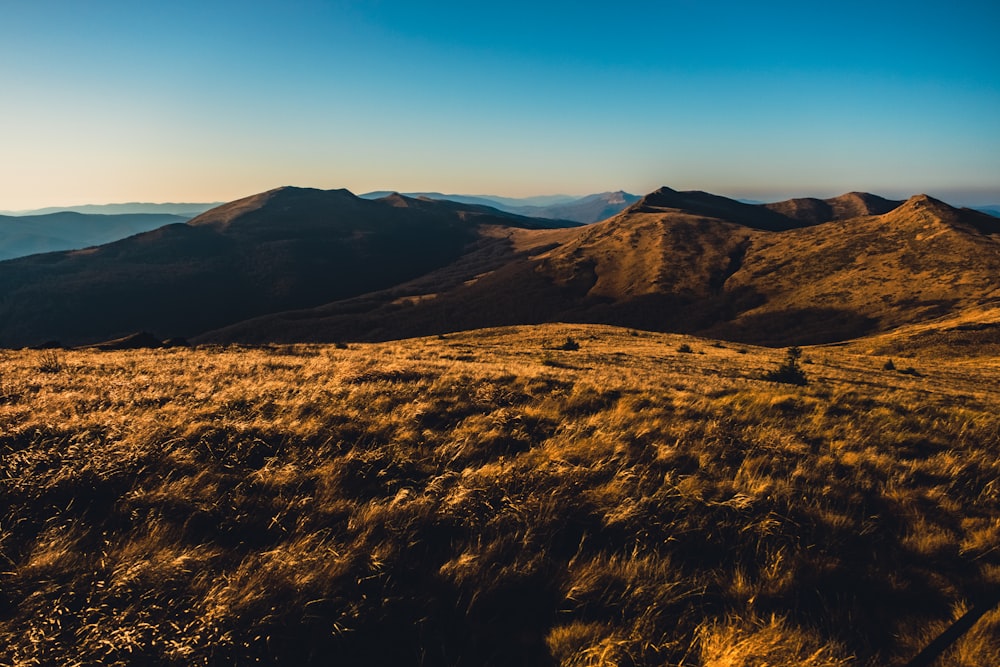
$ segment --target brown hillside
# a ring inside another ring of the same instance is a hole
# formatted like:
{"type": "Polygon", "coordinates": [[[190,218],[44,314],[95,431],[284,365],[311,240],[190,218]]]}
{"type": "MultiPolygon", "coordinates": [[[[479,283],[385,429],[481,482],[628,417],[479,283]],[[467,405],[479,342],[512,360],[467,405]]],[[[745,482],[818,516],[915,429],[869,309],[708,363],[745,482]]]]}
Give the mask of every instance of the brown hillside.
{"type": "Polygon", "coordinates": [[[727,284],[727,289],[751,288],[762,297],[761,305],[707,329],[706,333],[753,340],[792,340],[780,334],[782,329],[802,332],[812,341],[844,339],[937,317],[1000,299],[1000,283],[996,280],[1000,266],[1000,226],[986,215],[958,209],[920,194],[888,214],[827,223],[778,235],[758,235],[742,267],[727,284]]]}

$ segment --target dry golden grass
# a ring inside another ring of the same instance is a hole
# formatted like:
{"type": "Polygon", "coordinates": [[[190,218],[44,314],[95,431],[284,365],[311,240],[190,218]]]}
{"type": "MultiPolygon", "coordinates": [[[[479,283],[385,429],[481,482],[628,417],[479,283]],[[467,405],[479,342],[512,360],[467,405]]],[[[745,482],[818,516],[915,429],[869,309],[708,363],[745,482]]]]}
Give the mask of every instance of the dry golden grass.
{"type": "MultiPolygon", "coordinates": [[[[810,383],[800,388],[759,379],[782,362],[784,351],[596,326],[551,325],[482,331],[388,344],[104,352],[0,352],[0,646],[0,665],[85,664],[119,665],[316,664],[833,666],[902,664],[963,610],[976,595],[1000,587],[1000,365],[995,358],[908,358],[918,375],[883,369],[884,358],[837,348],[804,348],[803,367],[810,383]]],[[[965,665],[1000,655],[999,616],[994,611],[951,650],[946,664],[965,665]]]]}

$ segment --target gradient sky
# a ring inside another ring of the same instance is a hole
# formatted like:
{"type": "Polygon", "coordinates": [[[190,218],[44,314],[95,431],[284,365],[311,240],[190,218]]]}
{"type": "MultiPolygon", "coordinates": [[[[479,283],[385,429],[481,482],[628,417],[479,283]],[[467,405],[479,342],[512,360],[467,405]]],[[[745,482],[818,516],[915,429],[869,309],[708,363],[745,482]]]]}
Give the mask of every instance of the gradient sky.
{"type": "Polygon", "coordinates": [[[0,209],[131,201],[221,201],[289,184],[325,188],[420,190],[523,196],[557,192],[575,194],[620,189],[642,194],[662,185],[765,200],[863,190],[894,197],[926,192],[963,205],[1000,202],[1000,2],[727,2],[704,0],[618,3],[511,1],[501,3],[302,0],[225,2],[176,0],[171,2],[0,0],[0,209]]]}

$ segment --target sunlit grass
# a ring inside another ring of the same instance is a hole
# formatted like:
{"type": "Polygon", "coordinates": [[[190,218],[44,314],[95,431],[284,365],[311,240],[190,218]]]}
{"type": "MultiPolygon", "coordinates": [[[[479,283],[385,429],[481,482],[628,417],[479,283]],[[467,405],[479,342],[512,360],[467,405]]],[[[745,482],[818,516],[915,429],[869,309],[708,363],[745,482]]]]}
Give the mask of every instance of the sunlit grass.
{"type": "MultiPolygon", "coordinates": [[[[0,352],[0,638],[13,664],[326,664],[807,665],[893,665],[913,655],[982,591],[1000,585],[1000,369],[994,359],[912,358],[920,377],[883,369],[884,359],[832,348],[805,348],[802,367],[810,383],[801,387],[761,379],[784,360],[785,352],[604,327],[556,325],[487,331],[379,345],[299,346],[107,352],[0,352]]],[[[996,612],[983,619],[950,653],[953,665],[1000,653],[996,612]]]]}

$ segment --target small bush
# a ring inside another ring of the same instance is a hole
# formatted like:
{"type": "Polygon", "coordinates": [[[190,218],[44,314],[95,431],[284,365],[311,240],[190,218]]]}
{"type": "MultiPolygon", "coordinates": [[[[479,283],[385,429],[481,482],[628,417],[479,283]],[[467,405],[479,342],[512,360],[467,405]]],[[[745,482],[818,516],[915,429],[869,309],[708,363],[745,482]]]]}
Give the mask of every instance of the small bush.
{"type": "Polygon", "coordinates": [[[567,351],[575,351],[579,349],[580,345],[576,340],[571,337],[567,337],[565,341],[560,345],[556,349],[567,351]]]}
{"type": "Polygon", "coordinates": [[[686,343],[684,343],[677,348],[677,352],[682,353],[693,353],[691,346],[686,343]]]}
{"type": "Polygon", "coordinates": [[[57,373],[62,371],[64,366],[60,354],[55,350],[47,350],[41,354],[38,371],[44,373],[57,373]]]}
{"type": "Polygon", "coordinates": [[[883,370],[890,371],[896,370],[896,367],[892,359],[888,359],[883,366],[883,370]]]}
{"type": "Polygon", "coordinates": [[[785,360],[778,369],[765,373],[763,378],[769,381],[802,386],[806,385],[808,381],[804,372],[799,365],[799,360],[801,357],[801,348],[794,346],[787,349],[785,360]]]}

